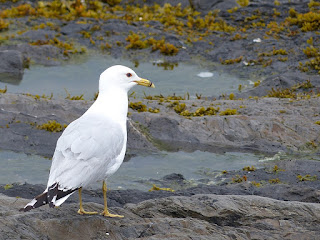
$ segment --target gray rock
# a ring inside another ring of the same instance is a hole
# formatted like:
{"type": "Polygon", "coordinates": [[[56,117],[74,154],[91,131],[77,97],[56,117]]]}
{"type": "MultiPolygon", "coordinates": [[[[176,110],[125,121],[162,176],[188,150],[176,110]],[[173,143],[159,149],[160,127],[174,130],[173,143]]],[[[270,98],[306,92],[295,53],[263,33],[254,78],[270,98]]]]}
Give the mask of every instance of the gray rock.
{"type": "MultiPolygon", "coordinates": [[[[1,239],[95,239],[105,239],[109,237],[113,239],[217,239],[295,239],[316,239],[320,232],[318,227],[320,223],[320,204],[293,202],[285,202],[262,197],[252,196],[218,195],[206,194],[187,197],[172,197],[150,200],[135,204],[128,204],[123,208],[115,208],[110,211],[126,216],[122,219],[106,218],[98,215],[92,216],[82,216],[77,214],[78,204],[65,204],[56,209],[40,208],[27,213],[19,213],[18,209],[24,206],[29,201],[23,198],[18,199],[0,195],[0,221],[1,239]]],[[[103,205],[92,203],[86,203],[85,208],[89,210],[102,211],[103,205]]]]}
{"type": "MultiPolygon", "coordinates": [[[[131,116],[128,124],[129,130],[128,148],[136,149],[153,150],[157,148],[167,150],[184,150],[191,151],[196,149],[216,152],[229,150],[242,151],[258,151],[274,153],[284,151],[289,153],[296,152],[319,152],[319,148],[309,145],[313,141],[317,144],[320,128],[315,122],[320,119],[313,113],[320,112],[320,98],[314,98],[292,102],[287,99],[264,98],[256,100],[252,99],[234,101],[230,100],[219,100],[215,101],[195,100],[185,101],[188,111],[195,112],[198,107],[209,107],[213,104],[215,108],[220,107],[220,112],[226,109],[237,109],[237,114],[229,116],[219,116],[221,115],[186,118],[176,113],[165,105],[159,105],[157,101],[150,101],[142,100],[148,107],[160,109],[160,113],[156,114],[147,112],[138,113],[130,109],[131,116]]],[[[68,124],[82,114],[92,103],[88,101],[72,101],[61,99],[36,99],[23,95],[7,93],[0,95],[0,127],[8,124],[9,128],[0,128],[0,134],[6,137],[0,138],[0,145],[2,149],[21,151],[48,156],[52,155],[56,141],[61,133],[52,133],[37,129],[28,123],[42,124],[50,120],[55,120],[62,124],[68,124]]]]}
{"type": "Polygon", "coordinates": [[[0,74],[3,73],[11,74],[17,76],[22,76],[23,72],[23,58],[21,52],[14,50],[3,50],[5,51],[0,51],[0,74]]]}
{"type": "Polygon", "coordinates": [[[222,0],[190,0],[190,5],[197,11],[204,12],[204,13],[215,10],[224,10],[230,9],[235,6],[237,6],[236,1],[234,0],[226,0],[228,1],[222,0]]]}
{"type": "Polygon", "coordinates": [[[135,32],[137,31],[137,27],[135,26],[129,25],[126,21],[118,19],[110,19],[106,21],[105,22],[101,27],[101,30],[104,32],[109,31],[107,32],[114,33],[124,33],[128,34],[131,31],[135,32]]]}
{"type": "Polygon", "coordinates": [[[82,31],[88,31],[92,25],[93,24],[79,24],[75,22],[71,22],[69,23],[68,23],[64,26],[61,29],[61,33],[65,35],[73,35],[82,31]]]}
{"type": "Polygon", "coordinates": [[[62,59],[66,59],[63,55],[63,50],[51,45],[42,45],[38,46],[34,45],[31,45],[27,43],[20,43],[22,44],[14,45],[2,46],[1,45],[0,50],[15,50],[21,52],[24,58],[29,58],[32,62],[46,66],[51,66],[60,65],[61,58],[62,59]]]}
{"type": "Polygon", "coordinates": [[[23,39],[27,39],[31,41],[44,41],[52,39],[58,34],[56,31],[48,30],[44,30],[41,29],[37,30],[30,30],[22,34],[21,34],[19,38],[23,39]]]}
{"type": "MultiPolygon", "coordinates": [[[[176,5],[181,4],[181,8],[184,8],[189,6],[190,5],[189,0],[155,0],[149,1],[139,0],[135,0],[134,2],[135,4],[139,4],[141,6],[146,5],[153,6],[155,4],[160,4],[158,5],[162,6],[167,3],[171,4],[173,6],[178,6],[176,5]]],[[[132,4],[132,1],[130,0],[122,0],[121,3],[122,5],[131,4],[132,4]]]]}
{"type": "Polygon", "coordinates": [[[291,72],[286,72],[278,75],[276,76],[272,76],[268,77],[264,80],[261,83],[258,87],[254,88],[251,89],[242,93],[238,93],[235,95],[239,98],[247,98],[250,96],[259,96],[257,97],[267,96],[272,89],[273,88],[274,90],[281,89],[289,89],[293,87],[293,86],[304,82],[309,79],[314,87],[313,91],[319,91],[320,89],[320,80],[318,76],[308,75],[307,74],[295,71],[289,71],[291,72]]]}
{"type": "MultiPolygon", "coordinates": [[[[231,100],[207,101],[202,100],[196,101],[185,101],[187,108],[190,112],[195,112],[198,107],[209,107],[212,103],[215,108],[220,107],[220,111],[227,109],[238,109],[238,114],[230,116],[210,116],[186,118],[179,115],[169,108],[161,105],[159,114],[143,113],[132,113],[132,119],[139,122],[148,129],[151,136],[157,143],[161,142],[161,147],[175,149],[199,149],[211,151],[217,151],[217,148],[228,148],[236,150],[256,150],[266,152],[273,152],[284,151],[289,152],[307,150],[308,143],[313,139],[317,139],[320,128],[315,122],[314,112],[318,112],[318,98],[291,104],[288,99],[264,98],[265,99],[253,100],[229,101],[231,100]],[[306,104],[309,108],[300,109],[301,104],[306,104]],[[284,116],[279,112],[284,111],[284,116]]],[[[157,101],[154,101],[154,106],[149,103],[151,107],[159,106],[157,101]]]]}

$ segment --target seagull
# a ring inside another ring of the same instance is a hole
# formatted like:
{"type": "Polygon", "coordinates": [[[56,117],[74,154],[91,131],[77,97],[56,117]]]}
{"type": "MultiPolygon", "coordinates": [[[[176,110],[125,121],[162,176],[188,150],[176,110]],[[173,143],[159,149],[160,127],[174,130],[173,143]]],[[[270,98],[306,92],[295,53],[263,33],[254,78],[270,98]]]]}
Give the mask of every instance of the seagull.
{"type": "Polygon", "coordinates": [[[128,107],[128,91],[136,85],[140,85],[153,88],[155,87],[153,83],[146,79],[141,78],[130,68],[120,65],[116,65],[107,69],[100,75],[99,86],[99,93],[98,97],[91,107],[80,117],[68,125],[58,140],[56,146],[52,161],[47,187],[44,192],[36,197],[21,210],[25,212],[30,210],[47,204],[51,207],[59,206],[78,189],[80,206],[78,214],[97,214],[97,212],[88,212],[83,209],[81,193],[83,188],[94,182],[102,181],[102,188],[104,199],[104,208],[102,215],[109,217],[123,217],[123,216],[109,213],[107,206],[107,198],[106,194],[107,190],[106,179],[117,171],[123,161],[126,152],[127,134],[127,130],[126,126],[128,107]]]}

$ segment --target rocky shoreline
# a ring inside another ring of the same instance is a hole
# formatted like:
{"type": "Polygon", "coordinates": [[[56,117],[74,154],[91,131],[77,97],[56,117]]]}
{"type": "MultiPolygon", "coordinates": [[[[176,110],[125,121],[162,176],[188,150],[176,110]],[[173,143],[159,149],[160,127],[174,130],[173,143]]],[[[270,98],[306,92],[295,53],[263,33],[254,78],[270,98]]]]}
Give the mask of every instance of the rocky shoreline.
{"type": "MultiPolygon", "coordinates": [[[[264,98],[233,100],[168,100],[175,97],[170,96],[159,99],[136,99],[130,98],[128,120],[128,149],[144,150],[181,150],[190,151],[198,149],[215,152],[228,150],[247,151],[256,151],[268,153],[276,153],[280,151],[288,153],[311,153],[319,154],[319,136],[320,132],[319,115],[314,113],[320,112],[320,97],[313,97],[306,99],[298,99],[264,98]]],[[[20,94],[5,93],[0,95],[0,132],[2,137],[0,141],[2,149],[32,153],[48,157],[52,156],[57,139],[61,134],[65,124],[69,123],[84,113],[93,101],[79,100],[51,99],[20,94]]]]}
{"type": "MultiPolygon", "coordinates": [[[[62,64],[81,55],[100,53],[134,61],[157,60],[160,67],[172,67],[179,62],[203,60],[213,70],[223,66],[227,71],[256,80],[254,88],[246,89],[239,85],[237,93],[220,96],[205,96],[191,101],[188,96],[146,96],[140,99],[129,97],[128,132],[128,150],[149,151],[185,151],[202,150],[214,152],[235,151],[256,151],[271,154],[282,152],[289,154],[319,156],[320,132],[319,27],[315,23],[319,13],[320,5],[313,1],[234,1],[192,1],[106,1],[85,2],[75,1],[3,1],[0,5],[0,75],[2,82],[20,82],[25,68],[36,65],[52,66],[62,64]]],[[[123,219],[107,219],[100,216],[77,216],[77,197],[73,196],[59,209],[40,208],[25,215],[17,211],[30,199],[44,190],[43,185],[14,184],[8,188],[0,185],[0,239],[232,239],[317,239],[319,235],[320,215],[320,164],[311,157],[300,157],[298,161],[294,156],[289,159],[269,162],[259,170],[251,166],[237,171],[225,171],[219,176],[209,177],[196,187],[189,187],[188,180],[178,173],[151,180],[159,187],[181,186],[176,192],[164,191],[143,192],[135,190],[109,190],[108,203],[114,212],[127,216],[123,219]],[[212,179],[219,184],[211,185],[212,179]]],[[[1,149],[51,157],[57,140],[65,126],[78,117],[93,103],[88,100],[55,99],[48,96],[9,93],[1,88],[0,99],[0,143],[1,149]]],[[[102,210],[101,191],[86,190],[83,196],[89,210],[102,210]]]]}
{"type": "Polygon", "coordinates": [[[223,1],[186,1],[109,1],[91,3],[48,1],[20,1],[13,3],[8,1],[0,4],[1,13],[0,36],[0,66],[2,78],[9,82],[22,78],[23,68],[37,64],[49,66],[62,64],[71,59],[93,52],[97,52],[117,58],[130,59],[138,64],[141,61],[154,61],[163,67],[171,67],[180,62],[193,61],[205,63],[213,70],[220,68],[222,63],[230,74],[235,74],[262,82],[261,86],[257,86],[254,90],[244,94],[238,93],[237,97],[265,96],[271,88],[289,88],[310,79],[319,88],[318,73],[319,40],[317,36],[318,27],[316,23],[319,5],[313,1],[304,0],[300,1],[240,1],[231,0],[223,1]]]}
{"type": "MultiPolygon", "coordinates": [[[[85,217],[76,215],[77,203],[77,196],[72,196],[66,204],[60,209],[51,210],[44,208],[31,212],[27,217],[17,212],[29,199],[42,192],[45,186],[25,184],[12,184],[8,190],[5,186],[0,186],[0,197],[1,215],[5,217],[0,223],[3,239],[10,239],[14,236],[23,236],[28,239],[39,238],[60,239],[65,236],[76,238],[80,234],[87,238],[104,239],[106,233],[112,239],[184,239],[188,238],[211,239],[230,239],[234,237],[268,239],[299,239],[302,235],[307,239],[315,239],[319,232],[315,225],[319,224],[320,182],[320,161],[312,161],[307,157],[301,160],[292,159],[268,162],[263,169],[256,169],[251,166],[238,171],[223,172],[220,176],[209,177],[202,180],[203,184],[193,187],[188,187],[188,180],[178,174],[174,174],[150,181],[161,187],[180,186],[181,190],[144,192],[136,190],[110,190],[108,196],[109,205],[118,213],[126,215],[126,220],[104,219],[99,216],[85,217]],[[79,232],[79,226],[87,226],[96,231],[79,232]],[[43,232],[39,226],[34,225],[40,221],[47,230],[43,232]],[[164,233],[168,223],[174,227],[164,233]],[[13,226],[14,222],[19,222],[19,228],[13,226]],[[70,226],[66,231],[64,225],[70,226]],[[209,182],[220,182],[213,185],[209,182]]],[[[316,124],[317,118],[314,113],[320,110],[319,97],[312,97],[308,99],[297,99],[293,101],[288,99],[266,98],[238,100],[167,100],[133,99],[128,117],[128,148],[141,151],[176,150],[192,151],[198,149],[216,152],[232,149],[239,151],[263,151],[269,153],[282,152],[299,154],[306,153],[315,156],[319,155],[318,140],[320,126],[316,124]],[[188,116],[181,115],[181,108],[189,110],[188,116]],[[213,131],[217,134],[212,139],[208,138],[208,133],[213,131]],[[236,114],[224,115],[232,109],[237,109],[236,114]],[[205,116],[196,116],[200,111],[205,116]],[[141,111],[141,108],[152,110],[141,111]]],[[[64,126],[84,112],[92,102],[83,100],[48,99],[18,94],[5,93],[0,95],[0,129],[2,149],[26,152],[51,157],[57,140],[64,126]]],[[[88,209],[95,210],[102,208],[101,191],[86,190],[83,195],[88,209]]]]}
{"type": "MultiPolygon", "coordinates": [[[[44,186],[25,184],[20,185],[15,184],[5,191],[2,185],[0,189],[0,223],[1,239],[14,239],[18,238],[31,239],[62,239],[69,238],[76,239],[80,237],[87,239],[140,239],[232,239],[236,238],[249,239],[310,239],[316,239],[319,234],[320,204],[319,180],[311,179],[314,175],[319,176],[320,161],[293,161],[269,162],[265,168],[257,170],[230,171],[225,177],[222,184],[216,185],[203,185],[174,192],[168,191],[161,191],[143,192],[136,190],[112,190],[108,192],[108,204],[114,212],[124,215],[125,219],[107,219],[98,215],[94,216],[82,216],[77,214],[78,205],[76,196],[71,196],[64,205],[56,209],[50,209],[45,207],[32,211],[27,214],[22,214],[17,210],[22,207],[35,195],[43,191],[44,186]],[[239,176],[247,176],[246,180],[239,182],[233,180],[239,176]],[[282,180],[276,183],[269,180],[275,177],[282,180]],[[298,174],[304,177],[304,180],[297,178],[298,174]]],[[[99,211],[103,208],[101,191],[85,190],[83,194],[86,208],[93,211],[99,211]]],[[[182,175],[173,174],[165,177],[157,183],[167,186],[171,183],[186,184],[182,175]]]]}

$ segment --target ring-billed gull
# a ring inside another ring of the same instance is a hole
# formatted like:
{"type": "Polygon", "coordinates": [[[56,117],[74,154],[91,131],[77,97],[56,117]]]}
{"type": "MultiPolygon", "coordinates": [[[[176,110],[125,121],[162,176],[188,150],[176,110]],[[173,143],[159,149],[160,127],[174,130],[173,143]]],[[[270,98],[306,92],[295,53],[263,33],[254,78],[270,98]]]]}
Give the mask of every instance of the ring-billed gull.
{"type": "Polygon", "coordinates": [[[132,69],[120,65],[116,65],[109,68],[100,75],[99,86],[99,93],[98,97],[91,107],[79,118],[72,122],[65,130],[57,142],[56,148],[53,156],[51,169],[46,190],[40,195],[36,197],[21,210],[25,212],[49,203],[49,207],[59,206],[72,194],[77,190],[79,191],[80,208],[78,213],[83,214],[96,214],[96,212],[86,212],[83,208],[81,194],[82,188],[87,186],[91,183],[98,181],[103,181],[104,209],[101,215],[112,217],[122,217],[122,216],[109,213],[107,206],[107,200],[106,195],[107,187],[105,181],[111,175],[116,172],[122,163],[125,155],[127,139],[127,132],[126,125],[128,106],[128,98],[127,93],[133,86],[138,85],[149,87],[154,87],[154,84],[148,80],[140,78],[132,69]]]}

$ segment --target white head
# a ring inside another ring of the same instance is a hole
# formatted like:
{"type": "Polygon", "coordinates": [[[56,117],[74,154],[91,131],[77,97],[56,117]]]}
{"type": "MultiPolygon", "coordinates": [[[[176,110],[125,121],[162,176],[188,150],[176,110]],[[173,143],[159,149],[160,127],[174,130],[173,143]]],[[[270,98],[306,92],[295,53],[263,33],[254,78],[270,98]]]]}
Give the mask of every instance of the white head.
{"type": "Polygon", "coordinates": [[[100,76],[99,85],[99,93],[104,92],[110,90],[117,89],[121,89],[127,92],[134,86],[136,85],[140,85],[148,87],[153,87],[154,89],[154,84],[148,80],[140,78],[133,70],[127,67],[120,65],[116,65],[111,67],[110,67],[103,72],[100,76]]]}

